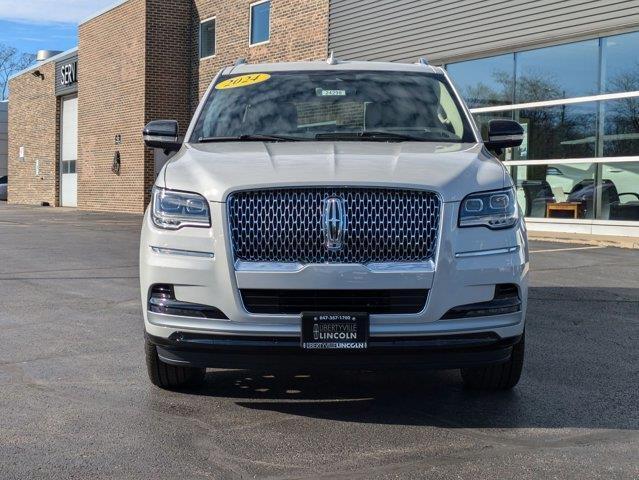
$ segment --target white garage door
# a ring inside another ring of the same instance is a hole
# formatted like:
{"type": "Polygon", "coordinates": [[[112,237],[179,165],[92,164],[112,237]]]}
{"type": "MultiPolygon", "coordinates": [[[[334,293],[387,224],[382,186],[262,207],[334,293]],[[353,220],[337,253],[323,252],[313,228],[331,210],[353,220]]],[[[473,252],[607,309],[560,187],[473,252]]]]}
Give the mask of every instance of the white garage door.
{"type": "Polygon", "coordinates": [[[60,127],[61,135],[61,163],[60,167],[61,177],[61,205],[69,207],[77,207],[77,176],[76,169],[78,145],[78,105],[77,96],[70,96],[62,99],[61,112],[61,123],[60,127]]]}

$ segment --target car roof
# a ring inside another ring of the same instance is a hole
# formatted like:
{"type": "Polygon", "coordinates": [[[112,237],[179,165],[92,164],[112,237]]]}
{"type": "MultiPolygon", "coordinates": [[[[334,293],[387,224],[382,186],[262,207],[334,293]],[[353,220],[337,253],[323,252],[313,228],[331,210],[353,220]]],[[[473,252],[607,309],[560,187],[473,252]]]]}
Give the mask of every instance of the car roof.
{"type": "Polygon", "coordinates": [[[244,63],[227,68],[221,73],[224,75],[249,74],[253,73],[274,72],[299,71],[388,71],[435,73],[442,73],[444,69],[423,63],[408,64],[404,63],[382,62],[356,61],[334,61],[334,63],[329,63],[329,61],[313,61],[311,62],[292,62],[249,64],[244,63]]]}

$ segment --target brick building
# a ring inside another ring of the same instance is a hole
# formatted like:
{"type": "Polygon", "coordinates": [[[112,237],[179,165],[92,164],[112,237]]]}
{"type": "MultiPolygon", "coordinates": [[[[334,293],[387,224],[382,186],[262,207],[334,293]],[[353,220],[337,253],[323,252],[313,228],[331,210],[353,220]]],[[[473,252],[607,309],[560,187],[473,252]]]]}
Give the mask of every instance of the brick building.
{"type": "Polygon", "coordinates": [[[141,135],[144,124],[154,119],[169,118],[178,120],[184,134],[200,98],[219,70],[241,58],[255,62],[321,59],[327,56],[328,0],[279,0],[256,2],[245,0],[125,0],[80,23],[78,48],[49,58],[14,76],[10,81],[9,144],[9,203],[76,207],[96,211],[142,212],[146,206],[157,169],[156,159],[162,155],[144,147],[141,135]],[[264,24],[260,26],[253,18],[259,15],[264,24]],[[262,34],[260,42],[250,37],[262,34]],[[202,55],[204,43],[210,51],[202,55]],[[114,167],[116,155],[120,166],[114,167]]]}
{"type": "Polygon", "coordinates": [[[605,0],[550,2],[546,0],[477,1],[398,0],[124,0],[80,23],[78,48],[47,59],[14,76],[10,81],[8,170],[10,203],[77,205],[80,209],[137,212],[144,210],[158,166],[165,160],[162,154],[145,148],[140,135],[144,125],[155,118],[177,119],[184,134],[197,103],[218,71],[243,57],[248,63],[324,59],[333,50],[338,59],[413,62],[424,55],[434,64],[445,66],[480,124],[492,118],[513,118],[523,125],[527,136],[522,147],[506,151],[503,160],[510,168],[517,187],[518,198],[530,229],[639,236],[639,0],[616,2],[605,0]]]}

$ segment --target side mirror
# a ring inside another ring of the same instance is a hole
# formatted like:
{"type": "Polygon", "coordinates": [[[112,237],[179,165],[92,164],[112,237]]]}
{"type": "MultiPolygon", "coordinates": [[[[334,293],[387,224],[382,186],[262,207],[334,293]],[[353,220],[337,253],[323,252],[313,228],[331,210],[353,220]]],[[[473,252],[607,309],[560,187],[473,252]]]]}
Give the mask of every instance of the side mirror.
{"type": "Polygon", "coordinates": [[[484,142],[487,149],[501,154],[502,149],[521,146],[524,138],[524,131],[522,126],[518,123],[512,120],[506,120],[496,119],[490,121],[488,125],[488,139],[484,142]]]}
{"type": "Polygon", "coordinates": [[[163,149],[165,153],[176,152],[181,148],[182,144],[178,138],[179,126],[177,121],[171,120],[157,120],[147,124],[143,132],[144,143],[149,147],[163,149]]]}

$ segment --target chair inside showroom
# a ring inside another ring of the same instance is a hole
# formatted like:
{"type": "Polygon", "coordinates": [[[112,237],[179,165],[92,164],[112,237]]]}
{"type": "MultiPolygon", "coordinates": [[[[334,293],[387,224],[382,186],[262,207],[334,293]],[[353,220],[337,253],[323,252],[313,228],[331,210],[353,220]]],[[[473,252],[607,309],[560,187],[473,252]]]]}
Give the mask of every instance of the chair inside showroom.
{"type": "Polygon", "coordinates": [[[597,188],[593,179],[587,179],[575,184],[567,200],[574,202],[581,202],[584,206],[584,218],[594,218],[594,198],[598,188],[601,190],[601,214],[600,218],[612,220],[639,220],[639,194],[631,192],[619,193],[617,188],[613,181],[605,178],[597,188]],[[637,199],[622,203],[620,198],[628,196],[637,199]]]}
{"type": "Polygon", "coordinates": [[[613,220],[639,220],[639,194],[631,192],[619,193],[615,183],[605,178],[602,183],[602,199],[601,218],[613,220]],[[622,197],[629,197],[632,199],[622,204],[622,197]]]}
{"type": "Polygon", "coordinates": [[[525,203],[524,213],[526,217],[543,218],[546,216],[547,205],[550,203],[555,203],[556,201],[553,191],[549,183],[545,180],[522,180],[519,187],[524,191],[525,203]]]}

